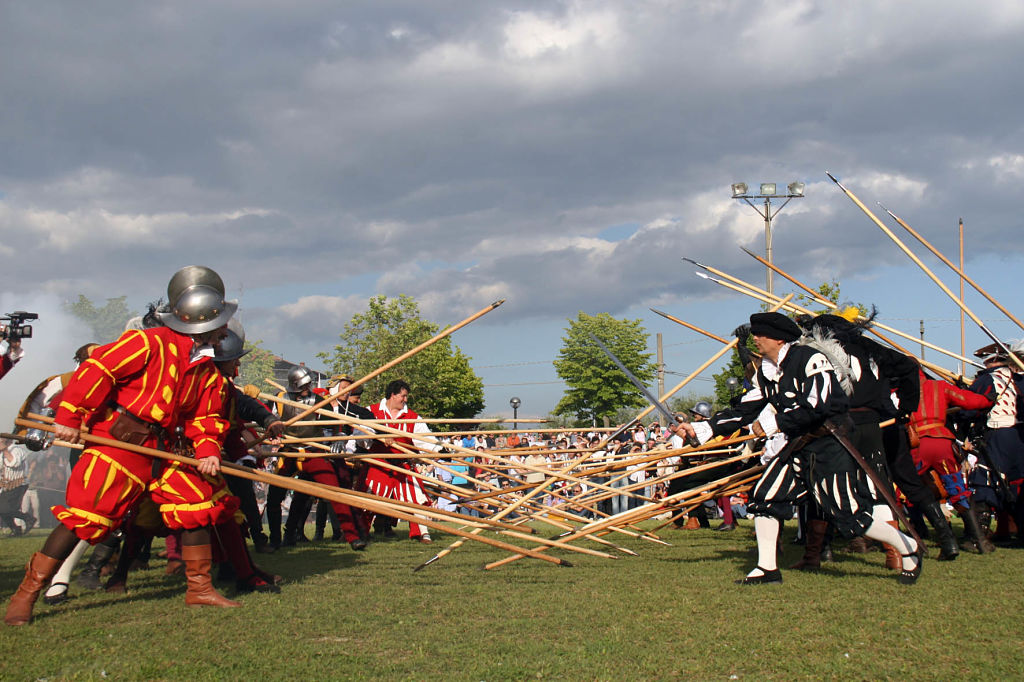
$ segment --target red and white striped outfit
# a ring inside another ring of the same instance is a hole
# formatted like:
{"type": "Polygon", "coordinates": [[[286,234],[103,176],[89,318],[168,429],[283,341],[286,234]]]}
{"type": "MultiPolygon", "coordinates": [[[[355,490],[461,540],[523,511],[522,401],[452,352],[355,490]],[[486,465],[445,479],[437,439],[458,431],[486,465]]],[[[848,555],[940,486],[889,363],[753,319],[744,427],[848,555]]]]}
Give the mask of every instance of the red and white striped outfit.
{"type": "MultiPolygon", "coordinates": [[[[431,501],[422,488],[418,479],[412,476],[386,469],[370,464],[367,471],[366,480],[367,491],[380,497],[418,504],[431,507],[431,501]]],[[[419,415],[405,407],[395,415],[390,414],[385,399],[378,404],[369,406],[375,418],[395,420],[384,425],[412,434],[417,433],[430,433],[430,428],[421,422],[408,421],[419,419],[419,415]]],[[[410,522],[409,538],[416,538],[428,533],[429,529],[421,524],[410,522]]],[[[384,445],[375,439],[371,452],[402,453],[400,449],[384,445]]],[[[436,451],[441,447],[433,442],[423,441],[416,439],[417,446],[436,451]]],[[[389,459],[388,462],[412,471],[414,466],[409,462],[404,460],[389,459]]],[[[412,445],[413,438],[397,437],[394,442],[407,446],[412,445]]]]}

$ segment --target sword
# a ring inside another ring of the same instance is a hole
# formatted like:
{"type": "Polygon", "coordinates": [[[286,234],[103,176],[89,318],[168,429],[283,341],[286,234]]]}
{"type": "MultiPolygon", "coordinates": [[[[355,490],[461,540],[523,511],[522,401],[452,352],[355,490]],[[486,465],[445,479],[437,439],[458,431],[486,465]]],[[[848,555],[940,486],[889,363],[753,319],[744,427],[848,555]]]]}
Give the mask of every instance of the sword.
{"type": "Polygon", "coordinates": [[[902,507],[898,504],[892,491],[892,484],[883,480],[876,470],[868,464],[863,455],[859,452],[840,427],[831,419],[827,419],[824,424],[826,428],[850,454],[867,475],[878,490],[897,518],[901,522],[918,544],[919,548],[924,546],[923,542],[916,531],[903,512],[902,507]]]}
{"type": "Polygon", "coordinates": [[[634,386],[643,393],[650,402],[665,418],[670,424],[679,421],[673,413],[656,397],[647,388],[612,352],[603,342],[592,333],[588,333],[589,336],[625,375],[634,386]]]}

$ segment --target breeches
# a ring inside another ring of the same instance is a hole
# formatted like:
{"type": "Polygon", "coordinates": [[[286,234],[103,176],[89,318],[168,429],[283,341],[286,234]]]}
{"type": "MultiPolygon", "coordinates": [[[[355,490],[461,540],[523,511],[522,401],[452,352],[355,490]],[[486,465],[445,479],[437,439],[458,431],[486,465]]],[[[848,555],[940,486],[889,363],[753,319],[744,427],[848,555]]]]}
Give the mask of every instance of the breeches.
{"type": "MultiPolygon", "coordinates": [[[[430,506],[430,501],[420,485],[418,480],[411,476],[395,472],[386,471],[375,466],[370,466],[366,476],[366,487],[368,492],[377,496],[426,506],[430,506]]],[[[428,528],[410,521],[410,537],[416,537],[428,532],[428,528]]]]}
{"type": "Polygon", "coordinates": [[[153,476],[153,458],[110,446],[89,447],[82,453],[69,478],[65,504],[52,507],[57,519],[80,538],[94,544],[100,542],[116,528],[141,495],[148,491],[153,501],[158,507],[164,523],[171,529],[194,529],[228,520],[238,508],[238,499],[230,494],[222,476],[212,477],[201,474],[191,465],[167,462],[158,476],[153,476]]]}
{"type": "Polygon", "coordinates": [[[956,459],[951,440],[944,438],[921,436],[919,447],[911,451],[917,471],[922,475],[932,472],[936,475],[951,504],[960,504],[969,505],[969,497],[970,493],[956,459]]]}
{"type": "Polygon", "coordinates": [[[872,523],[872,509],[876,492],[869,479],[852,458],[833,437],[823,437],[815,440],[787,459],[775,459],[771,461],[752,491],[748,511],[753,514],[784,519],[792,514],[792,505],[802,502],[810,495],[821,508],[825,517],[832,520],[838,533],[849,538],[862,535],[872,523]]]}

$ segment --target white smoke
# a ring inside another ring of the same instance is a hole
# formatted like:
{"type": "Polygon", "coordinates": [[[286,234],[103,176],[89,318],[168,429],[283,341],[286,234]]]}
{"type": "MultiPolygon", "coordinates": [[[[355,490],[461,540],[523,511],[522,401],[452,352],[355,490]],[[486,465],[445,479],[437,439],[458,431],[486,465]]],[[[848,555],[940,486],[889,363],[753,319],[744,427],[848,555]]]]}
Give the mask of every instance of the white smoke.
{"type": "MultiPolygon", "coordinates": [[[[63,310],[61,300],[55,295],[42,293],[22,294],[3,292],[0,296],[0,314],[6,315],[15,310],[22,310],[38,314],[40,318],[29,323],[33,328],[33,337],[22,341],[25,356],[0,382],[0,431],[11,431],[14,427],[13,421],[20,407],[30,392],[45,378],[74,369],[73,353],[83,344],[93,340],[91,330],[83,323],[63,310]]],[[[0,348],[6,353],[6,342],[0,348]]]]}

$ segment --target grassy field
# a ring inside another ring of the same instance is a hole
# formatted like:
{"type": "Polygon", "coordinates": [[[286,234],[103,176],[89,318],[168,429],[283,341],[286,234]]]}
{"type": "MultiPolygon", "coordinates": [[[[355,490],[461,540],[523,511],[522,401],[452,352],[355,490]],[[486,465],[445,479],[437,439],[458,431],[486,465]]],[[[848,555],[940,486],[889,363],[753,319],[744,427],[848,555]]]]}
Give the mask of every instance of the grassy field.
{"type": "MultiPolygon", "coordinates": [[[[53,609],[39,602],[33,626],[3,629],[0,639],[0,676],[3,680],[130,679],[192,680],[385,679],[441,680],[636,679],[786,680],[791,679],[1020,679],[1024,673],[1024,636],[1019,629],[1022,550],[1002,549],[988,556],[964,555],[951,564],[927,560],[920,583],[903,587],[883,567],[883,554],[843,555],[820,574],[786,571],[784,585],[751,587],[732,584],[752,565],[750,523],[735,532],[663,530],[672,547],[620,536],[615,541],[641,554],[615,561],[573,554],[571,569],[526,559],[493,571],[480,571],[481,565],[502,555],[473,542],[416,574],[410,570],[445,546],[447,537],[427,546],[405,540],[380,541],[358,555],[339,543],[308,544],[258,558],[264,567],[287,577],[281,595],[242,595],[243,609],[186,608],[182,578],[165,576],[159,559],[150,570],[131,574],[128,595],[88,594],[72,585],[73,600],[53,609]]],[[[24,538],[0,539],[0,590],[6,598],[17,586],[26,558],[41,545],[43,530],[24,538]]],[[[796,560],[803,549],[787,544],[783,566],[796,560]]]]}

